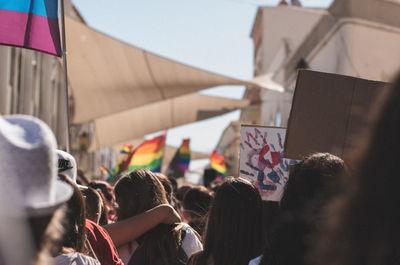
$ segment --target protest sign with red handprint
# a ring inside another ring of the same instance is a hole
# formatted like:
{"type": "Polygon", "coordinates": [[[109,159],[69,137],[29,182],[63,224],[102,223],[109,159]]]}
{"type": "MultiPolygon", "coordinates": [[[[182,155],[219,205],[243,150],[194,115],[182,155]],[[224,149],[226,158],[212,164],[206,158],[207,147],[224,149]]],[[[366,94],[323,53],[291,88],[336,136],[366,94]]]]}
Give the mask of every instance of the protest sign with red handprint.
{"type": "Polygon", "coordinates": [[[263,200],[279,201],[283,190],[283,188],[288,179],[289,165],[295,163],[295,160],[285,159],[283,156],[283,140],[287,129],[275,127],[266,127],[242,126],[241,133],[240,168],[240,176],[250,180],[259,190],[263,200]]]}

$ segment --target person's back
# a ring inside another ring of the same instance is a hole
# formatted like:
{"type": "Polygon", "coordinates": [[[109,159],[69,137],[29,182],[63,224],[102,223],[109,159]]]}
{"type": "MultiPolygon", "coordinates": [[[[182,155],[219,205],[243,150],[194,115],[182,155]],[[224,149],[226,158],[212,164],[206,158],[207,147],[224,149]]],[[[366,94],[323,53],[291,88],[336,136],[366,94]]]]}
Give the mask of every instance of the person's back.
{"type": "Polygon", "coordinates": [[[315,245],[315,230],[321,226],[321,219],[323,214],[323,210],[331,198],[340,193],[341,189],[341,178],[345,171],[345,168],[343,160],[333,155],[326,153],[315,153],[307,156],[297,164],[291,166],[289,177],[280,204],[280,215],[278,219],[276,228],[273,230],[268,247],[263,254],[262,259],[254,260],[249,264],[254,265],[258,264],[265,265],[305,265],[309,264],[308,255],[310,251],[315,245]]]}
{"type": "Polygon", "coordinates": [[[224,182],[216,192],[215,197],[209,215],[204,241],[204,250],[194,255],[189,259],[188,264],[193,265],[247,265],[250,260],[261,254],[263,246],[263,228],[262,201],[257,189],[249,182],[241,178],[230,178],[224,182]]]}

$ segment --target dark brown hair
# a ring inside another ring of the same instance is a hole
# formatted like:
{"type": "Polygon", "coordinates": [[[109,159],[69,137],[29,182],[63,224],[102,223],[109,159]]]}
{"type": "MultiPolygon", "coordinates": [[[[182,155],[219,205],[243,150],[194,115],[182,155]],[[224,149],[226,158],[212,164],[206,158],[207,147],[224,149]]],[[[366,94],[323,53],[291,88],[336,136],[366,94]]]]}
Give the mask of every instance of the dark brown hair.
{"type": "Polygon", "coordinates": [[[65,234],[63,239],[62,246],[66,248],[71,248],[76,251],[86,254],[88,253],[85,242],[85,221],[86,217],[84,200],[82,195],[77,185],[66,175],[61,173],[58,176],[60,180],[65,182],[70,185],[73,189],[73,194],[71,198],[67,201],[67,208],[65,218],[65,234]]]}
{"type": "Polygon", "coordinates": [[[88,184],[88,187],[90,187],[98,191],[102,199],[102,206],[104,206],[104,208],[101,215],[99,223],[100,225],[104,225],[108,224],[111,217],[114,217],[115,211],[115,202],[114,198],[113,187],[108,183],[104,181],[102,181],[96,180],[98,181],[93,181],[88,184]]]}
{"type": "Polygon", "coordinates": [[[279,214],[280,210],[278,201],[263,201],[263,207],[264,227],[264,231],[265,245],[268,249],[272,235],[273,232],[279,219],[279,214]]]}
{"type": "MultiPolygon", "coordinates": [[[[114,190],[118,206],[118,220],[122,220],[144,212],[161,204],[168,204],[165,191],[163,186],[157,177],[150,171],[142,169],[137,169],[122,177],[116,184],[114,190]]],[[[153,265],[159,252],[164,264],[170,264],[174,263],[178,257],[178,250],[181,243],[181,234],[179,225],[170,225],[160,224],[147,232],[137,240],[144,249],[145,257],[145,264],[153,265]]]]}
{"type": "Polygon", "coordinates": [[[204,186],[200,186],[198,187],[194,187],[187,192],[186,193],[182,202],[184,210],[190,217],[190,221],[189,225],[192,227],[201,235],[203,234],[205,227],[207,216],[213,200],[213,193],[204,186]]]}
{"type": "Polygon", "coordinates": [[[263,232],[262,203],[260,195],[257,189],[248,181],[241,178],[228,178],[219,188],[216,193],[209,215],[204,242],[204,250],[191,257],[189,264],[204,265],[208,264],[223,265],[247,265],[250,260],[261,254],[263,243],[263,232]]]}
{"type": "Polygon", "coordinates": [[[108,203],[113,203],[114,198],[113,193],[113,187],[108,183],[104,181],[102,181],[96,180],[98,181],[93,181],[88,184],[88,186],[96,190],[100,190],[104,196],[108,203]]]}
{"type": "Polygon", "coordinates": [[[343,160],[329,153],[316,153],[307,156],[298,163],[291,166],[288,180],[280,204],[280,215],[278,219],[276,228],[272,231],[270,241],[268,247],[263,254],[260,265],[304,265],[308,264],[308,254],[310,250],[314,245],[314,237],[315,231],[320,225],[324,207],[332,197],[338,194],[341,190],[341,178],[345,171],[345,165],[343,160]]]}
{"type": "Polygon", "coordinates": [[[213,199],[213,192],[212,192],[205,187],[203,186],[199,186],[193,188],[186,193],[183,200],[183,206],[185,210],[191,213],[191,215],[201,217],[205,216],[208,212],[212,203],[213,199]]]}
{"type": "Polygon", "coordinates": [[[332,265],[373,265],[377,264],[392,265],[398,265],[400,260],[400,214],[399,210],[400,198],[399,188],[400,184],[399,174],[400,170],[399,160],[400,152],[400,75],[392,88],[385,91],[373,114],[375,121],[360,143],[354,155],[356,166],[349,179],[347,193],[332,202],[328,228],[324,231],[315,253],[316,259],[315,264],[332,265]]]}
{"type": "MultiPolygon", "coordinates": [[[[99,190],[96,190],[100,196],[101,200],[100,205],[101,203],[101,215],[99,221],[99,225],[104,226],[108,224],[109,224],[110,220],[110,213],[109,209],[106,204],[106,200],[103,193],[99,190]]],[[[115,209],[113,206],[113,210],[115,213],[115,209]]]]}
{"type": "Polygon", "coordinates": [[[89,187],[87,189],[83,190],[82,189],[82,194],[85,198],[86,214],[86,218],[98,224],[103,211],[104,211],[104,208],[101,196],[100,195],[97,191],[89,187]]]}
{"type": "Polygon", "coordinates": [[[173,187],[171,182],[168,178],[168,177],[161,173],[154,173],[160,181],[162,184],[166,193],[166,196],[168,201],[172,206],[173,200],[173,195],[174,197],[173,191],[173,187]]]}

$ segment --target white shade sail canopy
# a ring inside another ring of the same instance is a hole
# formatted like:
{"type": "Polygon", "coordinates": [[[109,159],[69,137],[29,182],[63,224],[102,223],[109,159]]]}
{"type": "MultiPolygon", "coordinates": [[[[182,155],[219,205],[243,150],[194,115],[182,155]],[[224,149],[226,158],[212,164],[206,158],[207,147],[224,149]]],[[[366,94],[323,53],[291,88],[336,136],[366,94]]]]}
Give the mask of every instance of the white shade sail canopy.
{"type": "Polygon", "coordinates": [[[72,90],[74,108],[73,123],[81,123],[94,120],[116,113],[148,104],[191,93],[208,88],[221,85],[248,85],[262,87],[256,82],[246,82],[196,68],[159,56],[110,37],[93,29],[82,23],[71,18],[66,17],[66,28],[68,59],[68,69],[69,79],[72,90]]]}
{"type": "Polygon", "coordinates": [[[121,143],[123,143],[133,139],[140,138],[147,134],[201,120],[224,114],[249,105],[249,100],[239,100],[203,95],[195,93],[194,94],[186,95],[170,99],[121,112],[98,119],[94,120],[95,128],[95,132],[91,147],[91,151],[121,143]]]}

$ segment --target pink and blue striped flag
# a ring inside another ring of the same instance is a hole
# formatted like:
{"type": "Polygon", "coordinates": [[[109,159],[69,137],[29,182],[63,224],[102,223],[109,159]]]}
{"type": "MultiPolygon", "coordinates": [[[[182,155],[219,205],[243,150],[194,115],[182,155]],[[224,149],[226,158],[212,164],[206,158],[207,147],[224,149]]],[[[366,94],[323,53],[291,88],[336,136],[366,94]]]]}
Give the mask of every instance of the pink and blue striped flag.
{"type": "Polygon", "coordinates": [[[0,0],[0,44],[21,47],[35,50],[57,56],[61,56],[61,49],[59,28],[58,19],[58,0],[0,0]]]}

